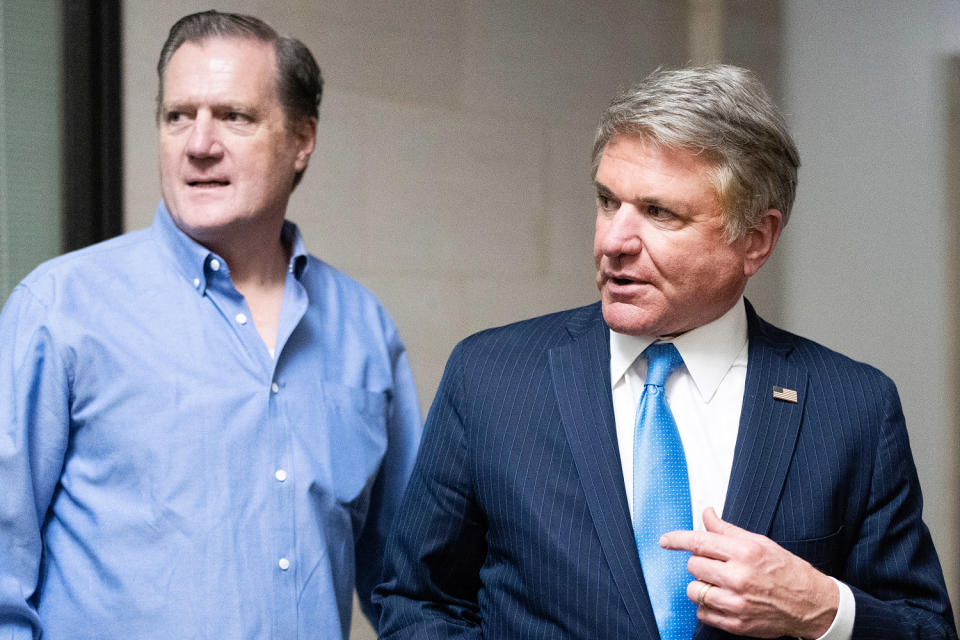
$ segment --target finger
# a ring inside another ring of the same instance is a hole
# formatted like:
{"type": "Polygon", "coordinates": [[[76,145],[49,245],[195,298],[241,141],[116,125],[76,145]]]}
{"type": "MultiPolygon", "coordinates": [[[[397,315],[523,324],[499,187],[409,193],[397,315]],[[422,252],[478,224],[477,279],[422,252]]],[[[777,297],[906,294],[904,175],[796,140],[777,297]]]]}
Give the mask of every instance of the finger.
{"type": "MultiPolygon", "coordinates": [[[[702,606],[697,608],[697,618],[706,625],[734,633],[734,624],[737,620],[736,616],[731,617],[723,611],[711,606],[702,606]]],[[[714,600],[713,595],[716,591],[714,588],[707,597],[710,601],[714,600]]]]}
{"type": "Polygon", "coordinates": [[[744,531],[736,526],[723,520],[716,513],[714,507],[709,507],[703,511],[703,522],[706,530],[713,533],[724,534],[736,531],[744,531]]]}
{"type": "Polygon", "coordinates": [[[700,580],[694,580],[687,585],[686,594],[689,599],[699,606],[709,606],[707,602],[707,596],[715,586],[711,583],[700,580]]]}
{"type": "Polygon", "coordinates": [[[718,516],[712,507],[709,507],[704,511],[703,518],[705,529],[709,532],[726,536],[736,535],[752,538],[764,537],[759,534],[752,532],[737,526],[724,520],[718,516]]]}
{"type": "Polygon", "coordinates": [[[693,555],[688,560],[687,565],[687,569],[690,574],[699,581],[709,583],[718,586],[728,586],[735,577],[731,572],[732,571],[730,562],[693,555]]]}
{"type": "Polygon", "coordinates": [[[676,549],[689,550],[689,546],[695,544],[697,539],[698,533],[690,530],[676,530],[665,533],[660,537],[658,542],[661,547],[665,549],[676,549]]]}
{"type": "Polygon", "coordinates": [[[665,533],[659,540],[660,546],[665,549],[687,551],[695,555],[707,557],[719,560],[728,560],[736,552],[738,544],[736,540],[719,534],[702,531],[691,531],[681,530],[665,533]]]}
{"type": "Polygon", "coordinates": [[[686,590],[686,594],[689,599],[701,609],[710,609],[716,614],[729,615],[728,606],[732,606],[731,594],[721,586],[707,581],[700,580],[696,580],[689,583],[686,590]]]}
{"type": "Polygon", "coordinates": [[[709,544],[708,537],[716,534],[699,531],[679,530],[664,533],[659,539],[659,544],[663,549],[692,551],[695,549],[709,544]]]}

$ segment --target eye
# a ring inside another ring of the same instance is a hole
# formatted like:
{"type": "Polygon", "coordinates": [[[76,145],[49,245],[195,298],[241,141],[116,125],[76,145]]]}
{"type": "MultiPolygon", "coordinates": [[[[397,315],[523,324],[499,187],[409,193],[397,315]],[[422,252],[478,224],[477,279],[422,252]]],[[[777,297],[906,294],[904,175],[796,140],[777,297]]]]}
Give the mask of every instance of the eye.
{"type": "Polygon", "coordinates": [[[178,105],[173,105],[164,111],[162,115],[163,123],[172,125],[177,124],[184,124],[190,121],[197,114],[192,108],[178,105]]]}
{"type": "Polygon", "coordinates": [[[673,212],[668,209],[655,205],[650,204],[646,206],[645,210],[647,215],[652,218],[661,220],[673,218],[674,216],[673,212]]]}
{"type": "Polygon", "coordinates": [[[597,192],[597,205],[600,210],[607,212],[615,211],[619,206],[619,202],[608,194],[601,192],[597,192]]]}
{"type": "Polygon", "coordinates": [[[251,118],[247,115],[240,112],[233,111],[225,113],[225,120],[229,122],[240,123],[250,122],[251,118]]]}

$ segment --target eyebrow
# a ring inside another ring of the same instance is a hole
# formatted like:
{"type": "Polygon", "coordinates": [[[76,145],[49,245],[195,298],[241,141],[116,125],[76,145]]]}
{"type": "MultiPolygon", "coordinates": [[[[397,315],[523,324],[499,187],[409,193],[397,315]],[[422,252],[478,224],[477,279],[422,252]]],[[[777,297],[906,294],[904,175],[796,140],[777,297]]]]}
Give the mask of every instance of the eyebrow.
{"type": "Polygon", "coordinates": [[[209,107],[213,113],[234,112],[259,113],[260,110],[252,104],[240,102],[234,102],[226,101],[209,104],[202,101],[198,102],[188,98],[166,101],[161,104],[161,111],[181,111],[187,109],[193,110],[198,108],[198,105],[209,107]]]}
{"type": "Polygon", "coordinates": [[[594,179],[593,183],[596,190],[599,194],[613,196],[613,192],[607,187],[598,181],[594,179]]]}
{"type": "MultiPolygon", "coordinates": [[[[650,205],[662,208],[673,212],[680,215],[686,215],[691,209],[689,203],[685,200],[666,201],[655,196],[634,196],[627,199],[628,202],[633,202],[642,205],[650,205]]],[[[595,179],[593,182],[598,195],[621,200],[611,189],[602,183],[595,179]]]]}
{"type": "Polygon", "coordinates": [[[655,197],[640,198],[638,201],[646,205],[651,205],[679,213],[681,213],[689,208],[684,201],[667,202],[655,197]]]}

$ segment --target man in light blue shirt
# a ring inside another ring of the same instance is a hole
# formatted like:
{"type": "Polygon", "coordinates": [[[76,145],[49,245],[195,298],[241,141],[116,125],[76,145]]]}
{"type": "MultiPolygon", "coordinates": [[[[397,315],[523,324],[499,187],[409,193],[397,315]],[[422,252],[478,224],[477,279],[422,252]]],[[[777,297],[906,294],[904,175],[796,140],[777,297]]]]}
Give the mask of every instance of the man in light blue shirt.
{"type": "Polygon", "coordinates": [[[347,638],[354,586],[368,618],[378,619],[368,596],[380,577],[382,544],[405,486],[419,440],[421,419],[406,353],[388,314],[365,288],[306,252],[296,226],[285,220],[286,204],[313,151],[322,79],[306,46],[247,16],[209,12],[187,16],[174,26],[160,56],[158,118],[162,195],[152,226],[42,264],[13,291],[0,318],[0,638],[159,638],[347,638]]]}

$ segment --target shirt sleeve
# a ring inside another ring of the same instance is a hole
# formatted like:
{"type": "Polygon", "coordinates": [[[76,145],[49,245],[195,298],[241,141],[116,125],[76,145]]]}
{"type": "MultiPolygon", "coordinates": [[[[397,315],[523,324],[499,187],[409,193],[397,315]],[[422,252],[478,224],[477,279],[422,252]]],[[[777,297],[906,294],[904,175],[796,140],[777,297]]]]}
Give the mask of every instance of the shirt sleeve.
{"type": "Polygon", "coordinates": [[[856,605],[854,596],[850,587],[832,577],[838,588],[839,592],[839,603],[837,612],[833,622],[826,632],[816,640],[851,640],[853,632],[856,605]]]}
{"type": "Polygon", "coordinates": [[[412,470],[419,445],[423,426],[413,376],[405,350],[391,321],[386,318],[389,349],[391,360],[393,386],[390,390],[386,412],[387,448],[372,493],[368,517],[362,534],[356,545],[356,587],[361,609],[376,630],[378,624],[380,608],[371,601],[372,590],[381,580],[383,554],[387,538],[412,470]]]}
{"type": "Polygon", "coordinates": [[[51,328],[47,323],[47,308],[22,284],[14,290],[0,314],[0,486],[4,487],[0,495],[0,637],[16,639],[39,637],[41,629],[35,606],[42,551],[42,526],[61,472],[69,435],[69,392],[68,375],[54,346],[51,328]]]}

